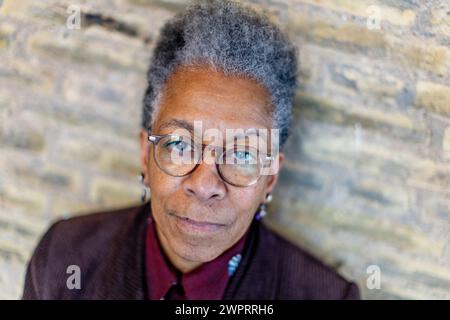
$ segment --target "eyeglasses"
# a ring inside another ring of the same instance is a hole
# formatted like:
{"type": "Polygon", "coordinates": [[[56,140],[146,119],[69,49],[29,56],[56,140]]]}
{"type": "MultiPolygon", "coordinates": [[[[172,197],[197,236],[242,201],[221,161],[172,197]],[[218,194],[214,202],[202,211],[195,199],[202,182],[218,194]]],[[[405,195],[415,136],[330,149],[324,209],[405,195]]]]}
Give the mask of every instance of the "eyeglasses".
{"type": "Polygon", "coordinates": [[[179,177],[186,176],[193,172],[202,160],[205,147],[212,148],[214,152],[214,160],[218,173],[222,180],[234,186],[241,187],[245,187],[255,184],[263,173],[266,168],[270,166],[275,157],[262,153],[257,149],[247,145],[241,146],[237,145],[233,145],[229,148],[208,145],[196,143],[188,136],[171,134],[165,135],[149,135],[148,139],[154,146],[153,156],[156,163],[161,170],[170,176],[179,177]]]}

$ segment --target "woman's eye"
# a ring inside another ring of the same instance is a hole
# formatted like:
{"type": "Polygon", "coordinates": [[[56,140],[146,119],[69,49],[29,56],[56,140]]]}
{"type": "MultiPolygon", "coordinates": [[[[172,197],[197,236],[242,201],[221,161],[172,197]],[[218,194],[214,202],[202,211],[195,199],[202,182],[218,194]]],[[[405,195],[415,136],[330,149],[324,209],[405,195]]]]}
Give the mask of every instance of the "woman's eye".
{"type": "Polygon", "coordinates": [[[236,151],[234,154],[234,156],[237,160],[242,161],[249,161],[254,159],[253,154],[247,151],[236,151]]]}
{"type": "Polygon", "coordinates": [[[175,140],[173,141],[167,142],[165,145],[165,147],[173,150],[174,149],[178,151],[183,152],[190,149],[190,144],[182,140],[175,140]]]}

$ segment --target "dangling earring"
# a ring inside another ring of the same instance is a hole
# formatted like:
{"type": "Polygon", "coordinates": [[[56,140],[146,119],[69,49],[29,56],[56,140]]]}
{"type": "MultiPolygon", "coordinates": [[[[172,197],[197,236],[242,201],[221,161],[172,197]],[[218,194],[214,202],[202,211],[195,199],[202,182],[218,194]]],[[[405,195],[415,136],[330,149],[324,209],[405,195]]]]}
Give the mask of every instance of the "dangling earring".
{"type": "Polygon", "coordinates": [[[259,209],[259,210],[255,216],[255,219],[259,221],[260,220],[264,218],[265,215],[266,217],[267,211],[267,204],[271,202],[273,197],[272,196],[270,193],[268,194],[267,195],[265,201],[261,205],[259,209]]]}
{"type": "Polygon", "coordinates": [[[139,179],[142,185],[141,202],[145,202],[147,197],[147,194],[150,194],[149,188],[145,185],[145,177],[143,172],[140,173],[139,179]]]}

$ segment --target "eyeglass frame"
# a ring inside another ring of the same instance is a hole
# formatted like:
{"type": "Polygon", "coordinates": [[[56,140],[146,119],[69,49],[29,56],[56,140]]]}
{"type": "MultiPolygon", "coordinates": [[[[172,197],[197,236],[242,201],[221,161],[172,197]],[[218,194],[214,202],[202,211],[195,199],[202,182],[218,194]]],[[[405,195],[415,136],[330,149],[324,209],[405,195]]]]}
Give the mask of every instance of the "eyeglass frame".
{"type": "MultiPolygon", "coordinates": [[[[219,167],[219,163],[217,163],[217,159],[221,158],[227,150],[225,147],[213,146],[206,144],[202,143],[201,154],[200,162],[195,164],[195,165],[190,171],[183,175],[179,176],[175,176],[167,172],[159,165],[159,161],[156,158],[156,152],[153,152],[153,157],[159,169],[165,173],[173,177],[182,177],[187,176],[196,170],[200,164],[203,158],[203,153],[206,146],[212,147],[216,150],[218,149],[222,149],[222,152],[215,157],[214,163],[217,171],[221,179],[225,182],[233,186],[238,187],[248,187],[253,185],[257,183],[261,176],[261,172],[259,172],[258,177],[251,183],[247,185],[238,185],[230,182],[224,178],[219,167]]],[[[152,145],[156,148],[159,141],[168,136],[173,136],[174,134],[157,135],[151,134],[149,131],[148,136],[148,141],[152,142],[152,145]]],[[[271,155],[265,154],[265,159],[261,161],[271,161],[275,160],[275,156],[271,155]]],[[[260,171],[265,167],[263,165],[260,171]]],[[[258,157],[259,161],[262,160],[258,157]]]]}

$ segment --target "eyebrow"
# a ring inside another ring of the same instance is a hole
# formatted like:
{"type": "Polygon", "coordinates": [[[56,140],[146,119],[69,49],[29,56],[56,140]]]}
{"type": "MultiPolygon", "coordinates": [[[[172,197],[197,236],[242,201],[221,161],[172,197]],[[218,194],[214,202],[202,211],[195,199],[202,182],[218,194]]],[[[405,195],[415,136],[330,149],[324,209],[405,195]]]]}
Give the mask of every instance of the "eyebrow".
{"type": "MultiPolygon", "coordinates": [[[[173,118],[163,123],[159,126],[158,131],[159,131],[170,128],[183,128],[192,133],[194,132],[194,126],[189,122],[184,120],[173,118]]],[[[236,139],[239,139],[254,135],[258,136],[259,137],[264,137],[268,138],[264,135],[261,135],[258,129],[254,128],[250,128],[248,129],[244,129],[244,135],[239,134],[233,137],[236,139]]],[[[227,136],[225,135],[224,139],[227,136]]]]}
{"type": "Polygon", "coordinates": [[[184,120],[176,119],[171,119],[165,122],[164,122],[159,126],[158,131],[168,128],[172,128],[174,127],[179,128],[183,128],[191,132],[194,132],[194,128],[192,124],[184,120]]]}

